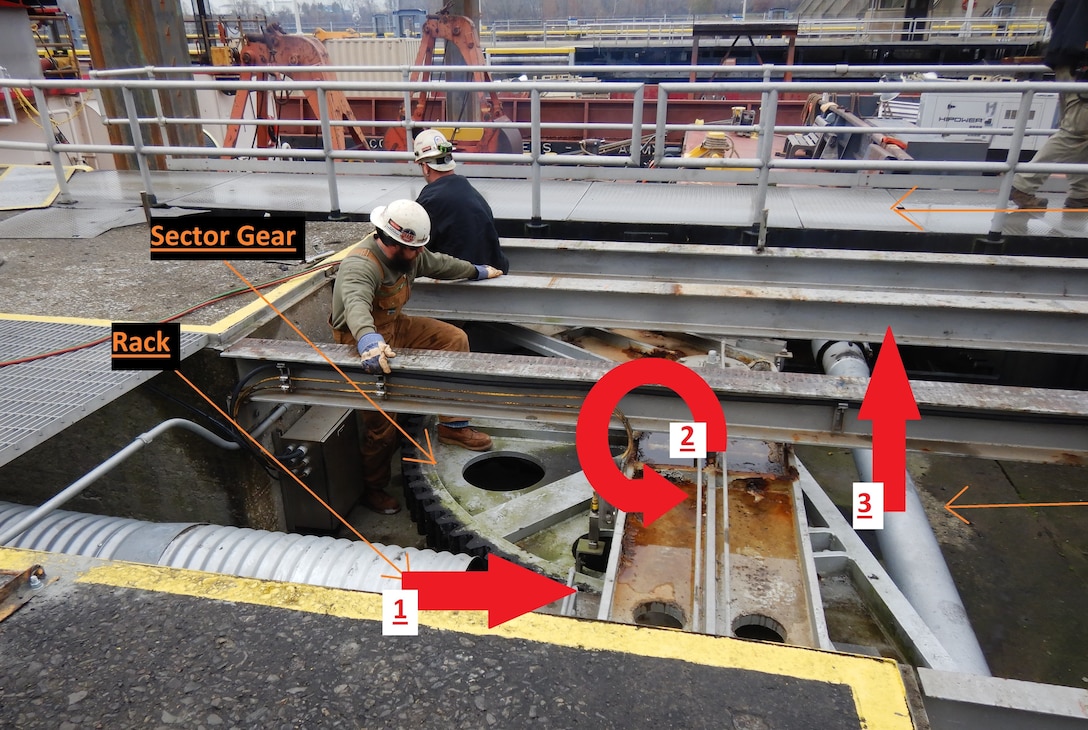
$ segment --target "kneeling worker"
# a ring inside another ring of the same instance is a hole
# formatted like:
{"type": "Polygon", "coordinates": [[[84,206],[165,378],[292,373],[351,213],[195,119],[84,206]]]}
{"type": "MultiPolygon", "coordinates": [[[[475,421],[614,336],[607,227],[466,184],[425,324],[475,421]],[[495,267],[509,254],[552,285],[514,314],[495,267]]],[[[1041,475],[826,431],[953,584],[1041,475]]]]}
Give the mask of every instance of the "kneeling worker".
{"type": "MultiPolygon", "coordinates": [[[[370,216],[376,230],[358,243],[343,260],[334,284],[331,322],[336,343],[355,345],[367,373],[390,373],[389,358],[395,357],[394,347],[468,352],[469,348],[466,334],[455,326],[430,318],[405,316],[401,311],[409,299],[413,281],[420,275],[440,279],[486,279],[503,275],[498,269],[426,250],[432,224],[426,211],[413,200],[395,200],[387,206],[376,208],[370,216]]],[[[363,417],[366,434],[363,447],[364,487],[363,502],[369,509],[384,514],[395,514],[400,509],[396,499],[384,491],[391,478],[391,459],[396,448],[397,430],[393,423],[381,413],[367,410],[363,417]]],[[[475,451],[486,451],[493,445],[489,436],[472,428],[464,418],[439,417],[438,437],[441,443],[456,445],[475,451]]]]}

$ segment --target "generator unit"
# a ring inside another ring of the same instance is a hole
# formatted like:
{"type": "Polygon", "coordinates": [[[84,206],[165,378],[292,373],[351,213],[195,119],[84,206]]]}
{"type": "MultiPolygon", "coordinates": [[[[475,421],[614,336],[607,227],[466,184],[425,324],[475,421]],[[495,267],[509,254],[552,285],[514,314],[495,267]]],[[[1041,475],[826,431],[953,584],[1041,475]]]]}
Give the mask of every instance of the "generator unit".
{"type": "MultiPolygon", "coordinates": [[[[1021,97],[1020,93],[998,93],[985,96],[977,94],[959,94],[951,92],[925,92],[920,95],[917,122],[918,127],[948,127],[950,132],[931,139],[935,142],[939,140],[947,142],[989,142],[988,149],[1006,151],[1010,148],[1011,134],[993,135],[986,132],[995,129],[1012,129],[1016,126],[1021,97]]],[[[1059,94],[1053,92],[1035,93],[1032,102],[1026,129],[1031,130],[1048,130],[1054,128],[1059,108],[1059,94]]],[[[1039,150],[1047,139],[1047,134],[1024,136],[1022,150],[1039,150]]]]}
{"type": "MultiPolygon", "coordinates": [[[[355,410],[325,406],[313,406],[283,434],[273,437],[277,452],[281,454],[296,454],[286,464],[301,481],[345,519],[361,494],[362,470],[358,427],[355,410]]],[[[342,524],[331,513],[293,479],[284,475],[281,482],[287,529],[291,532],[299,531],[334,532],[342,524]]]]}

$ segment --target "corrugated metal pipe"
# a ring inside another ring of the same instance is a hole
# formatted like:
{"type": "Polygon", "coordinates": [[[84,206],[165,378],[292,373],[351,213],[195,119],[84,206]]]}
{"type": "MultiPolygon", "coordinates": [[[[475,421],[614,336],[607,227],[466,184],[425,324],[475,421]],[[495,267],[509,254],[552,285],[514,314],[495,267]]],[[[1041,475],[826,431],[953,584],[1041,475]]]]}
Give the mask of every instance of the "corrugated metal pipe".
{"type": "Polygon", "coordinates": [[[145,446],[150,444],[157,436],[172,428],[180,428],[191,431],[221,448],[235,451],[241,447],[238,443],[225,440],[199,425],[185,419],[175,418],[163,422],[135,438],[131,443],[21,519],[7,529],[0,529],[0,546],[4,546],[43,517],[79,494],[85,489],[145,446]]]}
{"type": "MultiPolygon", "coordinates": [[[[381,577],[395,573],[383,555],[400,569],[432,571],[461,571],[483,569],[485,561],[467,555],[365,543],[341,538],[292,534],[195,523],[157,523],[55,510],[13,540],[10,547],[70,554],[227,574],[238,576],[372,592],[401,588],[399,580],[381,577]]],[[[0,531],[17,523],[33,510],[29,507],[0,501],[0,531]]]]}
{"type": "MultiPolygon", "coordinates": [[[[984,676],[992,676],[989,668],[921,502],[909,473],[905,476],[906,490],[906,512],[885,512],[884,529],[875,531],[885,567],[897,586],[964,672],[984,676]]],[[[823,370],[829,375],[869,378],[870,371],[861,347],[851,342],[812,341],[812,351],[823,370]]],[[[861,481],[872,482],[872,449],[853,449],[853,455],[861,481]]]]}

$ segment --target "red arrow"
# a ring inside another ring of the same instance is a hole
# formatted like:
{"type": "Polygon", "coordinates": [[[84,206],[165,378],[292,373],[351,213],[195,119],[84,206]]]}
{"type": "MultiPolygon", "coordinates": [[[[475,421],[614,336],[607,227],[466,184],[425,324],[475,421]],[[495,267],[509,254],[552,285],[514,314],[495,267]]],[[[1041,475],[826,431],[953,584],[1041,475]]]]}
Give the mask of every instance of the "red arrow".
{"type": "Polygon", "coordinates": [[[686,499],[686,493],[647,466],[643,466],[643,479],[629,480],[616,465],[611,454],[608,434],[611,417],[621,399],[634,388],[649,384],[664,385],[679,394],[691,411],[693,421],[707,423],[707,451],[725,452],[727,443],[726,419],[713,390],[696,372],[679,363],[659,358],[644,358],[623,363],[612,369],[594,385],[587,396],[580,411],[576,429],[576,445],[580,463],[588,481],[608,502],[627,512],[643,512],[643,523],[648,525],[686,499]]]}
{"type": "Polygon", "coordinates": [[[905,421],[920,420],[920,415],[890,326],[887,331],[859,412],[859,419],[873,422],[873,482],[883,482],[885,495],[885,512],[905,512],[905,454],[906,448],[905,421]]]}
{"type": "Polygon", "coordinates": [[[574,593],[575,589],[552,580],[495,555],[489,555],[487,572],[411,571],[401,573],[402,589],[418,591],[418,610],[487,610],[489,618],[488,625],[491,628],[574,593]]]}

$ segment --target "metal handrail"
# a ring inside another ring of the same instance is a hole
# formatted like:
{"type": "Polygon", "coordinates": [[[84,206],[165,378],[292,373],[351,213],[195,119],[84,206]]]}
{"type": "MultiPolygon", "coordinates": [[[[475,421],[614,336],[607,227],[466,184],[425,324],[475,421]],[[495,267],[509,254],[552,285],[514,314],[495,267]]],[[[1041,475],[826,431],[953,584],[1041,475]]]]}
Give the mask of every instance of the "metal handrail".
{"type": "MultiPolygon", "coordinates": [[[[897,17],[841,18],[789,18],[786,22],[797,23],[797,38],[808,40],[851,38],[870,40],[897,40],[906,35],[945,39],[962,37],[966,42],[983,37],[1014,37],[1017,41],[1030,43],[1045,38],[1047,27],[1045,16],[993,17],[945,17],[907,18],[897,17]]],[[[568,40],[572,38],[593,39],[605,36],[616,39],[662,40],[691,39],[694,24],[711,19],[688,16],[619,19],[603,21],[579,19],[578,24],[569,24],[567,20],[523,21],[500,21],[489,24],[484,34],[495,44],[509,37],[541,39],[546,42],[552,40],[568,40]]],[[[745,22],[764,22],[762,14],[750,14],[743,19],[721,18],[716,21],[725,26],[735,22],[739,28],[745,22]]]]}
{"type": "MultiPolygon", "coordinates": [[[[1086,92],[1084,83],[1028,81],[1019,82],[924,80],[886,82],[847,80],[853,75],[918,67],[834,66],[807,67],[771,65],[745,68],[713,67],[713,73],[730,76],[761,71],[765,80],[739,79],[657,83],[656,115],[653,124],[653,179],[670,180],[689,179],[693,167],[709,180],[754,183],[757,187],[749,222],[763,231],[767,190],[772,174],[801,170],[824,171],[970,172],[1002,175],[991,231],[1000,229],[1014,172],[1088,172],[1088,164],[1017,162],[1024,136],[1048,134],[1053,130],[1026,130],[1032,95],[1047,92],[1086,92]],[[978,134],[1009,137],[1009,153],[1003,162],[776,158],[772,142],[775,134],[818,132],[847,136],[857,134],[898,134],[904,129],[891,125],[860,128],[777,124],[776,108],[782,95],[950,92],[969,94],[1018,93],[1022,96],[1017,125],[1009,129],[942,128],[931,127],[909,128],[911,135],[978,134]],[[760,94],[761,115],[758,124],[668,124],[670,104],[677,100],[706,95],[760,94]],[[749,158],[665,158],[664,153],[668,134],[694,130],[758,133],[761,137],[757,156],[749,158]],[[838,77],[833,81],[796,80],[823,73],[838,77]],[[797,78],[791,82],[773,77],[788,72],[797,78]]],[[[405,120],[329,120],[322,93],[318,120],[289,120],[288,126],[320,128],[322,149],[219,148],[146,143],[141,128],[152,123],[164,129],[176,125],[237,123],[242,127],[285,122],[167,117],[157,103],[153,116],[139,115],[133,98],[136,92],[176,90],[267,91],[398,91],[408,96],[421,91],[492,91],[528,94],[531,104],[529,122],[441,122],[441,126],[505,128],[529,130],[529,148],[521,154],[461,154],[459,159],[501,166],[503,176],[528,178],[533,185],[532,217],[540,219],[540,188],[543,168],[641,168],[642,146],[633,143],[627,156],[544,154],[542,131],[558,128],[630,130],[630,140],[643,139],[647,82],[512,81],[452,82],[438,80],[409,82],[253,80],[196,77],[223,73],[222,69],[148,67],[98,73],[81,84],[100,93],[104,89],[120,90],[125,100],[125,116],[106,121],[129,126],[133,141],[126,145],[58,143],[46,123],[43,143],[0,141],[0,149],[45,151],[51,156],[63,202],[70,198],[59,155],[70,152],[135,154],[147,193],[155,200],[147,157],[296,159],[324,162],[330,193],[330,213],[339,215],[337,176],[346,170],[336,162],[402,163],[413,158],[410,153],[375,150],[333,150],[330,143],[332,126],[403,127],[409,137],[415,129],[433,125],[405,120]],[[544,122],[540,108],[542,94],[584,92],[620,92],[631,96],[629,121],[612,123],[544,122]]],[[[66,80],[16,80],[0,78],[0,88],[32,88],[40,109],[46,110],[45,90],[71,87],[66,80]]],[[[646,71],[684,74],[689,71],[708,72],[707,67],[649,67],[646,71]]],[[[247,70],[271,73],[297,71],[298,67],[256,67],[247,70]]],[[[1032,66],[995,71],[1037,73],[1046,67],[1032,66]]],[[[980,71],[979,66],[958,66],[955,72],[980,71]]],[[[841,178],[823,184],[842,185],[841,178]]]]}

